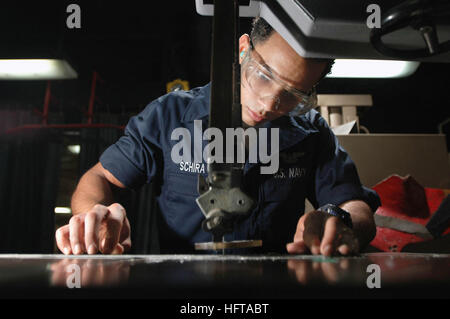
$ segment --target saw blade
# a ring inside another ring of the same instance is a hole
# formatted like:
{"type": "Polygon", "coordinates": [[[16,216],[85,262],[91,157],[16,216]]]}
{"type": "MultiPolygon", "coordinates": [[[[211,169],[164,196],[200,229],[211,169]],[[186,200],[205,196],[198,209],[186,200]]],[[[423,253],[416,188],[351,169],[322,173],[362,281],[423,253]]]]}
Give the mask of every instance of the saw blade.
{"type": "Polygon", "coordinates": [[[241,241],[219,242],[211,242],[195,243],[195,249],[198,250],[220,250],[227,249],[244,248],[261,247],[262,245],[262,240],[239,240],[241,241]]]}

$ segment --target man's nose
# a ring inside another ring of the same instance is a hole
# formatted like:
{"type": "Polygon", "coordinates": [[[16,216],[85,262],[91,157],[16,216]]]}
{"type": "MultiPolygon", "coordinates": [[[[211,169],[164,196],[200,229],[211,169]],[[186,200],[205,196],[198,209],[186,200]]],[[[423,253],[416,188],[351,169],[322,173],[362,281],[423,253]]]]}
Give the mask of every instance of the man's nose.
{"type": "Polygon", "coordinates": [[[280,101],[278,96],[274,95],[267,95],[259,98],[259,99],[261,103],[264,107],[264,111],[267,112],[273,112],[278,110],[280,101]]]}
{"type": "Polygon", "coordinates": [[[283,93],[284,89],[280,86],[274,83],[272,83],[271,87],[266,89],[261,92],[260,93],[260,101],[263,105],[266,112],[274,112],[278,110],[280,106],[280,100],[281,96],[283,93]]]}

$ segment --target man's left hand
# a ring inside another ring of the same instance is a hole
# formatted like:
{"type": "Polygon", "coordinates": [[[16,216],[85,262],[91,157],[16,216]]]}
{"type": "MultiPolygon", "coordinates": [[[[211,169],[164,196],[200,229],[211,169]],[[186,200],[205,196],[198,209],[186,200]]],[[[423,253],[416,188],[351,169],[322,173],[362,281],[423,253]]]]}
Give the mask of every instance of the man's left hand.
{"type": "Polygon", "coordinates": [[[309,252],[315,255],[321,254],[325,256],[338,255],[354,255],[359,253],[360,246],[357,238],[353,230],[345,225],[339,218],[320,211],[313,211],[303,215],[299,220],[293,242],[288,244],[286,248],[289,254],[301,254],[309,252]]]}

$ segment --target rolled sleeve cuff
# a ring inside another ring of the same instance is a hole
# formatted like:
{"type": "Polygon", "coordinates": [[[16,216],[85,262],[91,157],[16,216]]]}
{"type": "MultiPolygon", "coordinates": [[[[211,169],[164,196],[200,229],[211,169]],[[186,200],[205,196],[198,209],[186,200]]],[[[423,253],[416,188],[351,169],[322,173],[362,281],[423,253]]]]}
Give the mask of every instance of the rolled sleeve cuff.
{"type": "Polygon", "coordinates": [[[327,202],[319,202],[320,206],[327,204],[332,204],[338,206],[346,202],[354,200],[360,200],[366,203],[371,209],[374,214],[380,205],[381,207],[381,202],[379,197],[377,193],[373,190],[362,186],[360,190],[353,189],[353,190],[343,190],[334,193],[337,195],[329,196],[327,202]]]}
{"type": "Polygon", "coordinates": [[[144,184],[146,180],[146,175],[133,164],[130,160],[120,149],[116,144],[113,144],[104,151],[100,158],[100,162],[105,169],[109,171],[112,175],[128,188],[134,189],[138,188],[144,184]]]}

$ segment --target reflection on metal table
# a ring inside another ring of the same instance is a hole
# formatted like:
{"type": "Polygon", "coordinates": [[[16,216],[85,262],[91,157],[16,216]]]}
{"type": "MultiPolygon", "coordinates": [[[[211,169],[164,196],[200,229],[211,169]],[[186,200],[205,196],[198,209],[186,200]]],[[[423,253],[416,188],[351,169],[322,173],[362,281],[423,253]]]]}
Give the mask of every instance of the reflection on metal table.
{"type": "Polygon", "coordinates": [[[0,255],[0,298],[21,297],[123,297],[160,298],[340,298],[352,297],[449,297],[450,277],[450,255],[399,253],[369,253],[354,257],[341,257],[270,255],[171,255],[75,256],[51,255],[0,255]]]}

